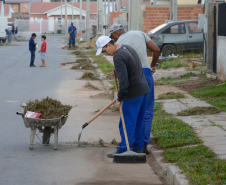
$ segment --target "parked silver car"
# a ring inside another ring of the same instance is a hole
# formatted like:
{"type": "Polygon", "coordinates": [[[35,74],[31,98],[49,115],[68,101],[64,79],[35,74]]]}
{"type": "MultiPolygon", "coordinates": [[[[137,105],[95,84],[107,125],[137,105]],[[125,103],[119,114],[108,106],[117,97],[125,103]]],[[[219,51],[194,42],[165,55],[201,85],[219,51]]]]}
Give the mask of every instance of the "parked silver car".
{"type": "Polygon", "coordinates": [[[148,35],[155,43],[160,49],[164,57],[165,56],[172,55],[172,54],[176,54],[177,51],[188,50],[192,50],[203,49],[204,43],[203,34],[203,30],[198,28],[198,21],[194,21],[190,20],[192,21],[179,21],[166,23],[159,26],[149,32],[148,31],[148,35]]]}

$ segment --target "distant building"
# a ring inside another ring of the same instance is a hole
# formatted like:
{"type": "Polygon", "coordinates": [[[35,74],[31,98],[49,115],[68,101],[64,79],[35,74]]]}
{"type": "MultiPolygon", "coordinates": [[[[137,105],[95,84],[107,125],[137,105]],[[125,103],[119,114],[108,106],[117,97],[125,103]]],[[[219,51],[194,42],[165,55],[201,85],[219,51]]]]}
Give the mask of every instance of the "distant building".
{"type": "Polygon", "coordinates": [[[9,4],[3,4],[3,1],[0,1],[0,17],[11,18],[12,14],[12,12],[11,5],[9,4]]]}

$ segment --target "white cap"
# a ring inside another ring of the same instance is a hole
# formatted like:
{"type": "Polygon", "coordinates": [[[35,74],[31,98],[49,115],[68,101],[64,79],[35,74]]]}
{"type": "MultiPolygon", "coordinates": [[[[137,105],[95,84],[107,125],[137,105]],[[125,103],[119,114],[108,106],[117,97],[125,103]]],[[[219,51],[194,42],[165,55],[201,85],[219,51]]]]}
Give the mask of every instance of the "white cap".
{"type": "Polygon", "coordinates": [[[112,40],[112,39],[107,36],[102,36],[98,38],[96,42],[97,51],[96,54],[97,55],[101,54],[102,50],[102,48],[112,40]]]}

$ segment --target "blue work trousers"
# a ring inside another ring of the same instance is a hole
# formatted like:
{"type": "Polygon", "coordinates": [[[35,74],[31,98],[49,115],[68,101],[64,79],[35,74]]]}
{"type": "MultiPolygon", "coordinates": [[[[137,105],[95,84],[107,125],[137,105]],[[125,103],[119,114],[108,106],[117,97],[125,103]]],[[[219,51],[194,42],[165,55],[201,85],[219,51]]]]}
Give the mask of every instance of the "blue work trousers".
{"type": "Polygon", "coordinates": [[[8,35],[8,44],[11,44],[11,41],[12,35],[8,35]]]}
{"type": "Polygon", "coordinates": [[[148,93],[147,104],[145,114],[145,123],[144,132],[145,130],[144,146],[148,146],[147,145],[150,139],[150,135],[151,131],[153,117],[154,111],[154,103],[155,99],[154,92],[154,82],[152,73],[151,69],[147,68],[143,68],[143,71],[146,78],[146,80],[148,84],[150,92],[148,93]]]}
{"type": "MultiPolygon", "coordinates": [[[[148,94],[146,94],[136,98],[125,100],[123,100],[122,105],[122,109],[125,122],[128,139],[129,143],[130,149],[135,151],[139,150],[143,150],[144,144],[144,132],[143,134],[144,129],[144,125],[145,111],[147,103],[147,100],[148,94]]],[[[119,124],[119,129],[121,137],[121,142],[117,148],[117,152],[120,153],[127,151],[126,143],[121,119],[120,117],[119,124]]]]}
{"type": "Polygon", "coordinates": [[[34,65],[35,55],[35,51],[29,51],[31,52],[31,56],[30,67],[34,65]]]}
{"type": "Polygon", "coordinates": [[[69,39],[69,44],[75,44],[75,36],[71,36],[70,34],[69,39]]]}

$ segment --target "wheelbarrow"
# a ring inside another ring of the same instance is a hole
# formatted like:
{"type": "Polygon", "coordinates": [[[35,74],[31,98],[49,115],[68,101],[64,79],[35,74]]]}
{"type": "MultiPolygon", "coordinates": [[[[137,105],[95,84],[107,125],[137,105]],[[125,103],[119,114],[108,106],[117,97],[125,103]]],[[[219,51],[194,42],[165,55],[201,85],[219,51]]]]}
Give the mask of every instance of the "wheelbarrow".
{"type": "Polygon", "coordinates": [[[15,114],[20,115],[21,115],[25,125],[26,126],[24,127],[31,128],[30,139],[30,144],[29,149],[32,150],[33,148],[35,136],[36,135],[42,143],[44,145],[48,145],[50,140],[50,138],[54,133],[54,150],[57,150],[58,146],[58,133],[60,128],[65,124],[68,117],[68,115],[66,116],[62,116],[59,118],[49,119],[31,118],[25,117],[23,113],[16,112],[18,113],[15,114]],[[36,133],[36,129],[38,129],[42,134],[43,132],[43,139],[42,142],[36,133]]]}

